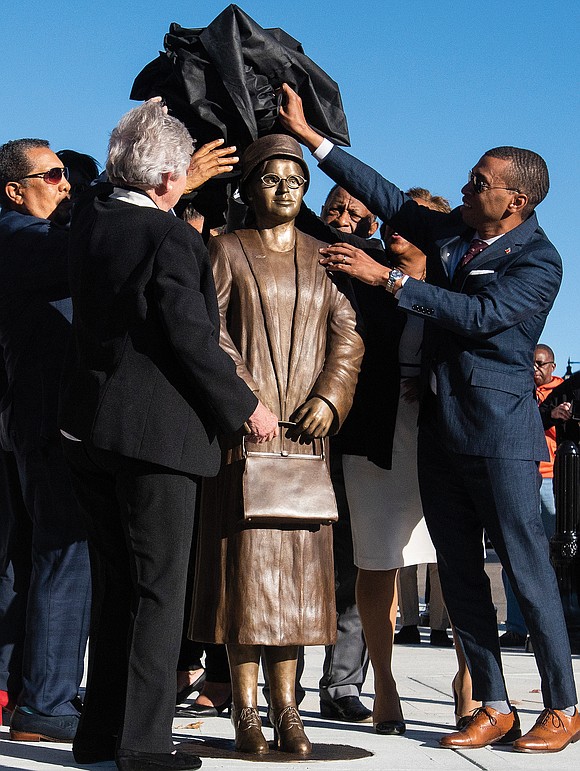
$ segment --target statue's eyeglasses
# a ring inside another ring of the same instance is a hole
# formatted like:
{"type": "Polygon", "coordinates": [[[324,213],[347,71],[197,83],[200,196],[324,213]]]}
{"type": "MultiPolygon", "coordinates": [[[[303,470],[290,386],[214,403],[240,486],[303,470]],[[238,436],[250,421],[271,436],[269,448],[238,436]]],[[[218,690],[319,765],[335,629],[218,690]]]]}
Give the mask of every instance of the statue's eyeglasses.
{"type": "Polygon", "coordinates": [[[282,182],[285,182],[289,189],[296,189],[304,185],[306,181],[306,179],[299,175],[293,175],[283,178],[273,173],[263,175],[260,179],[263,187],[267,188],[276,187],[282,182]]]}

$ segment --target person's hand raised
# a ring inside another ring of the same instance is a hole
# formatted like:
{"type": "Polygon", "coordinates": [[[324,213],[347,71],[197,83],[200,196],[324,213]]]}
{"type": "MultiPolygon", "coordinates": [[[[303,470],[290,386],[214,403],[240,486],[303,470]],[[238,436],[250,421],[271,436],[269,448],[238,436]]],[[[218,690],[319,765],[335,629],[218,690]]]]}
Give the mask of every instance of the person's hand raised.
{"type": "Polygon", "coordinates": [[[304,114],[302,100],[298,95],[288,84],[284,83],[280,88],[282,99],[278,117],[283,126],[294,134],[298,140],[308,147],[312,151],[319,147],[323,140],[323,137],[310,127],[304,114]]]}
{"type": "Polygon", "coordinates": [[[203,145],[200,149],[193,153],[187,173],[187,184],[184,193],[188,193],[200,187],[210,179],[220,174],[232,171],[240,159],[232,154],[236,151],[236,146],[222,147],[224,139],[217,139],[203,145]]]}

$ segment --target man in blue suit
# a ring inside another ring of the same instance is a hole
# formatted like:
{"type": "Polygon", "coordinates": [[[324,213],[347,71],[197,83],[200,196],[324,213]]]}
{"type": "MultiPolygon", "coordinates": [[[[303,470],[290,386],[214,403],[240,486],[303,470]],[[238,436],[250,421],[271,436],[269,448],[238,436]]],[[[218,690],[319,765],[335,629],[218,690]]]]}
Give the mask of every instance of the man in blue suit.
{"type": "Polygon", "coordinates": [[[555,576],[549,561],[547,542],[540,518],[538,461],[548,457],[534,394],[533,352],[560,285],[562,271],[560,257],[539,226],[534,210],[549,191],[547,164],[536,153],[508,146],[487,151],[469,174],[462,205],[448,215],[419,206],[377,172],[325,140],[307,124],[298,96],[285,84],[281,121],[313,152],[325,173],[427,254],[427,284],[380,265],[354,247],[343,243],[323,249],[323,265],[392,292],[403,310],[426,319],[424,345],[425,385],[419,432],[419,478],[425,516],[437,551],[440,574],[446,603],[468,661],[473,680],[473,697],[484,702],[460,730],[441,738],[442,747],[475,748],[520,735],[518,714],[510,707],[502,670],[496,616],[483,558],[482,532],[487,531],[513,587],[529,629],[540,674],[545,708],[532,729],[514,742],[514,749],[525,752],[555,752],[580,738],[580,725],[568,638],[555,576]]]}
{"type": "Polygon", "coordinates": [[[11,720],[10,736],[12,740],[72,742],[79,719],[77,692],[82,678],[90,608],[90,571],[85,529],[71,488],[57,424],[58,389],[71,329],[72,307],[68,285],[67,254],[69,240],[70,188],[66,170],[45,139],[19,139],[0,145],[0,350],[7,383],[0,404],[0,443],[13,492],[3,491],[13,506],[0,512],[0,576],[0,624],[3,632],[0,641],[0,695],[16,704],[11,720]]]}

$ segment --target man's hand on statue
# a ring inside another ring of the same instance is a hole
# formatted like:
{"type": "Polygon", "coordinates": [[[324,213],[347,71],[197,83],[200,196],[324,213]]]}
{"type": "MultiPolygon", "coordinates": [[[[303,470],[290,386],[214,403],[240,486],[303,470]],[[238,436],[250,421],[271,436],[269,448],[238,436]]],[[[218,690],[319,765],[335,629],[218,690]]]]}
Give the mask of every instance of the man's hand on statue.
{"type": "Polygon", "coordinates": [[[188,193],[201,186],[210,179],[220,174],[232,171],[240,159],[232,154],[236,151],[236,146],[222,147],[224,139],[216,139],[204,145],[192,155],[187,175],[187,184],[184,193],[188,193]]]}
{"type": "Polygon", "coordinates": [[[279,435],[278,421],[278,417],[259,401],[256,409],[246,421],[250,434],[246,437],[246,441],[254,443],[261,443],[269,441],[279,435]]]}
{"type": "Polygon", "coordinates": [[[571,419],[572,413],[572,404],[569,402],[563,402],[552,409],[551,414],[552,419],[556,420],[560,420],[567,421],[571,419]]]}
{"type": "Polygon", "coordinates": [[[310,127],[304,114],[302,100],[298,95],[288,84],[284,83],[280,88],[283,97],[278,116],[280,121],[285,128],[293,133],[299,141],[300,141],[312,151],[319,147],[323,140],[323,137],[310,127]]]}
{"type": "Polygon", "coordinates": [[[375,286],[385,286],[391,270],[375,261],[362,250],[345,243],[338,243],[318,250],[322,256],[320,262],[330,273],[344,273],[365,283],[375,286]]]}
{"type": "Polygon", "coordinates": [[[296,428],[289,430],[287,435],[296,441],[298,439],[301,444],[308,443],[317,438],[323,438],[328,435],[332,426],[334,419],[334,414],[327,402],[318,397],[313,397],[308,400],[292,414],[290,420],[296,422],[296,428]]]}

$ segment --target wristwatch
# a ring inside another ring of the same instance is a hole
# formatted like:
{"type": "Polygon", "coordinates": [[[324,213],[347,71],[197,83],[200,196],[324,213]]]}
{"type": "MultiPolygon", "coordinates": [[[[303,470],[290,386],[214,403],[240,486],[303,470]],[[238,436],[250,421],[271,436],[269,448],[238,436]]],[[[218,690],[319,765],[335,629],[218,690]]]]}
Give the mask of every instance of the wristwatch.
{"type": "Polygon", "coordinates": [[[406,275],[402,271],[394,267],[390,272],[385,288],[388,292],[392,293],[396,282],[404,277],[406,275]]]}

